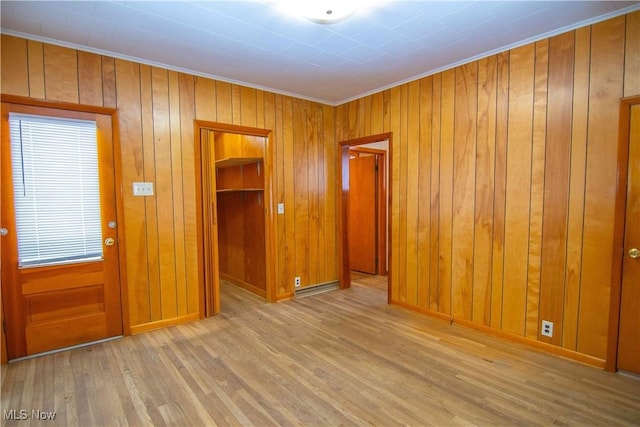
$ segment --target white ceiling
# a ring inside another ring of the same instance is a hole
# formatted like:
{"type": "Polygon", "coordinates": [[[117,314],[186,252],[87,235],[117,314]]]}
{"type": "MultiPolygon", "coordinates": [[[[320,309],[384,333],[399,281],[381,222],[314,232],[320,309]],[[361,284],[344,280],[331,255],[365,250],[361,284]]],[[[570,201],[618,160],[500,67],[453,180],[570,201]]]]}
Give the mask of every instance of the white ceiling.
{"type": "Polygon", "coordinates": [[[2,32],[186,72],[335,105],[505,49],[640,8],[639,1],[388,1],[380,3],[373,9],[336,24],[324,25],[284,15],[267,1],[2,1],[0,5],[2,32]]]}

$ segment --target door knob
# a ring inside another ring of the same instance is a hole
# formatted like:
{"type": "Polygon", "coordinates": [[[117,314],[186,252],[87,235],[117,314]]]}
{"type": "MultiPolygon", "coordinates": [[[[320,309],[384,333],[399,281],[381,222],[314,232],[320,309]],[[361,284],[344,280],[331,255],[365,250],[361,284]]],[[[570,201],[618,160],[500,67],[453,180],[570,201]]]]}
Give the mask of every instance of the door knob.
{"type": "Polygon", "coordinates": [[[109,238],[105,239],[105,242],[104,242],[106,246],[110,246],[114,245],[115,241],[113,238],[109,238]]]}
{"type": "Polygon", "coordinates": [[[0,236],[6,236],[8,234],[8,230],[6,228],[2,227],[1,229],[0,227],[0,236]]]}
{"type": "Polygon", "coordinates": [[[636,248],[633,248],[628,251],[628,253],[630,258],[635,259],[640,258],[640,249],[636,248]]]}

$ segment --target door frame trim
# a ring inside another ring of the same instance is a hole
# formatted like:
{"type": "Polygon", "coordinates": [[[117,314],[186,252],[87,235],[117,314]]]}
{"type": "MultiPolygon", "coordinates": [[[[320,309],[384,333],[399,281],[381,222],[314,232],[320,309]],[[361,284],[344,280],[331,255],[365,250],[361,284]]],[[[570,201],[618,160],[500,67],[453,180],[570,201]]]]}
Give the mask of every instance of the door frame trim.
{"type": "MultiPolygon", "coordinates": [[[[220,301],[219,288],[216,284],[219,278],[210,284],[205,282],[204,235],[203,219],[202,172],[202,156],[200,134],[202,129],[207,129],[216,132],[241,134],[261,137],[265,138],[264,164],[265,186],[264,190],[265,208],[265,251],[266,273],[266,302],[277,302],[276,283],[276,274],[275,267],[277,258],[275,241],[276,231],[276,221],[273,206],[275,184],[273,170],[273,162],[275,158],[275,146],[271,136],[272,130],[195,119],[194,124],[194,147],[196,194],[197,248],[198,254],[198,271],[200,287],[200,318],[218,314],[220,309],[220,301]],[[207,293],[210,292],[211,299],[207,293]]],[[[214,252],[217,258],[217,240],[216,238],[214,252]]],[[[219,276],[219,268],[215,267],[217,276],[219,276]]]]}
{"type": "Polygon", "coordinates": [[[387,243],[388,248],[387,261],[388,283],[388,302],[391,302],[392,276],[392,249],[390,236],[392,212],[392,199],[391,172],[393,168],[393,132],[388,132],[339,142],[340,153],[337,159],[337,184],[338,188],[337,209],[338,213],[337,220],[339,271],[340,289],[349,288],[351,284],[351,277],[349,265],[348,238],[349,198],[349,151],[350,147],[388,140],[388,158],[389,162],[387,174],[388,218],[389,225],[387,229],[388,236],[387,243]]]}
{"type": "Polygon", "coordinates": [[[624,254],[624,241],[628,180],[629,142],[630,135],[629,130],[632,106],[640,104],[640,96],[621,98],[619,118],[616,195],[615,199],[612,266],[608,334],[605,370],[615,372],[617,368],[618,337],[621,305],[622,277],[624,254]]]}
{"type": "Polygon", "coordinates": [[[131,335],[131,328],[130,324],[128,291],[126,271],[126,249],[124,216],[122,167],[121,160],[121,153],[118,110],[114,108],[40,99],[6,94],[0,94],[0,102],[4,103],[69,111],[103,115],[111,117],[111,127],[113,150],[114,184],[116,192],[116,213],[118,244],[119,279],[122,329],[124,335],[131,335]]]}

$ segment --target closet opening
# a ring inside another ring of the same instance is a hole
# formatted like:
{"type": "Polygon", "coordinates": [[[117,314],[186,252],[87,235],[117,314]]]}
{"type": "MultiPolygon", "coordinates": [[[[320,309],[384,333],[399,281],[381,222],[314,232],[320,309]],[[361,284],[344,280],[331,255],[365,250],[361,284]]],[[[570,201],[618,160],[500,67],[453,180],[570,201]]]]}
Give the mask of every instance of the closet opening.
{"type": "Polygon", "coordinates": [[[199,272],[201,287],[201,317],[206,317],[220,313],[221,307],[221,280],[227,290],[230,286],[242,288],[270,303],[275,301],[274,288],[273,248],[274,222],[271,199],[272,187],[272,168],[268,130],[196,121],[196,142],[195,146],[197,194],[199,272]]]}

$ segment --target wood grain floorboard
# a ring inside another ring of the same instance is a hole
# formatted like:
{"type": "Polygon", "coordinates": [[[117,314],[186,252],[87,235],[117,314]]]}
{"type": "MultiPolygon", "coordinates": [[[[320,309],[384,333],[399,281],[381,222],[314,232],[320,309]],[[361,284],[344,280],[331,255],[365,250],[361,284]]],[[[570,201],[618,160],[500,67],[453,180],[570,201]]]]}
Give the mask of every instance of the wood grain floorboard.
{"type": "Polygon", "coordinates": [[[234,425],[256,426],[413,425],[596,425],[601,426],[640,425],[640,379],[613,374],[386,304],[387,292],[385,278],[354,273],[352,289],[324,293],[275,304],[266,304],[262,298],[230,284],[222,282],[221,316],[108,342],[13,363],[2,367],[2,426],[193,426],[234,425]],[[55,421],[43,421],[30,418],[33,410],[56,411],[55,421]],[[5,419],[6,410],[28,411],[27,420],[5,419]]]}

